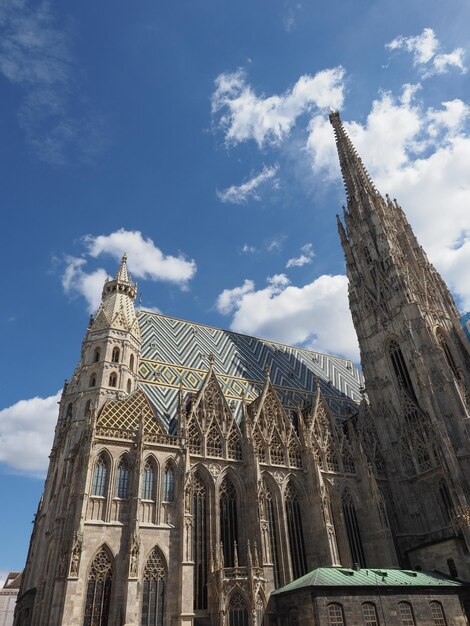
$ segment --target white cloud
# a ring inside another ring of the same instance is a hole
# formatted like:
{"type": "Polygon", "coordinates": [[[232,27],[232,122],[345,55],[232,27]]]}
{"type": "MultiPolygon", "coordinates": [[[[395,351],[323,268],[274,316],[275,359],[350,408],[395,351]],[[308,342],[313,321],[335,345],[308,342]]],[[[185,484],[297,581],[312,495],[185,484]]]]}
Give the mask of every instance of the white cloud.
{"type": "Polygon", "coordinates": [[[87,300],[89,313],[95,312],[100,303],[104,282],[108,274],[104,268],[98,268],[91,272],[84,270],[88,262],[85,256],[95,258],[107,254],[113,257],[116,262],[116,267],[125,251],[128,257],[128,267],[134,278],[155,281],[165,281],[178,284],[182,289],[186,288],[189,281],[195,275],[197,268],[194,260],[186,260],[182,254],[177,256],[165,255],[154,243],[150,238],[145,238],[140,231],[127,231],[122,228],[110,234],[96,236],[88,235],[83,238],[87,254],[83,257],[66,256],[66,269],[62,276],[62,285],[65,292],[70,295],[81,295],[87,300]]]}
{"type": "Polygon", "coordinates": [[[359,357],[357,341],[348,306],[347,289],[347,277],[339,275],[335,276],[323,275],[303,287],[297,287],[290,284],[286,276],[281,274],[270,278],[266,287],[258,290],[252,280],[245,280],[243,286],[225,290],[219,295],[216,305],[220,313],[233,315],[230,328],[237,332],[246,333],[289,344],[302,344],[319,351],[344,355],[357,361],[359,357]]]}
{"type": "Polygon", "coordinates": [[[301,254],[297,257],[289,259],[286,265],[287,270],[292,267],[301,267],[307,264],[311,263],[315,255],[312,243],[308,243],[301,247],[301,254]]]}
{"type": "Polygon", "coordinates": [[[19,401],[9,407],[0,410],[0,462],[4,463],[14,470],[34,476],[42,476],[46,471],[48,464],[48,457],[52,444],[55,425],[57,418],[58,408],[57,404],[61,396],[61,391],[54,395],[46,398],[37,397],[19,401]]]}
{"type": "MultiPolygon", "coordinates": [[[[50,3],[45,1],[33,6],[26,0],[2,2],[0,9],[0,73],[18,89],[22,92],[18,113],[18,122],[25,135],[27,143],[39,159],[53,165],[63,165],[73,156],[85,161],[92,159],[106,146],[106,135],[104,117],[92,112],[86,97],[77,98],[76,94],[79,87],[77,77],[80,73],[73,60],[69,33],[58,25],[50,3]]],[[[82,97],[85,90],[80,86],[82,97]]]]}
{"type": "Polygon", "coordinates": [[[99,268],[90,273],[85,272],[83,268],[87,263],[86,259],[68,256],[66,258],[66,268],[62,277],[62,285],[66,294],[73,295],[77,294],[83,296],[86,300],[88,304],[88,310],[91,314],[96,311],[101,301],[101,296],[105,280],[108,274],[104,269],[99,268]]]}
{"type": "Polygon", "coordinates": [[[390,50],[404,49],[413,55],[413,62],[416,67],[420,67],[423,71],[423,77],[428,77],[434,74],[443,74],[453,68],[458,68],[463,74],[466,70],[464,59],[464,49],[458,48],[449,53],[439,53],[440,43],[434,32],[431,28],[425,28],[420,35],[407,37],[399,36],[385,45],[390,50]]]}
{"type": "Polygon", "coordinates": [[[302,75],[292,88],[281,95],[263,96],[256,96],[251,86],[247,84],[245,71],[219,74],[215,82],[216,88],[212,97],[212,111],[214,115],[220,114],[217,125],[224,130],[226,143],[230,145],[253,139],[261,147],[265,144],[275,145],[280,143],[290,132],[299,116],[314,109],[340,108],[343,103],[343,83],[344,69],[339,67],[321,71],[314,75],[302,75]]]}
{"type": "Polygon", "coordinates": [[[218,311],[223,314],[227,314],[233,311],[236,307],[239,300],[245,293],[251,293],[254,289],[254,283],[250,280],[245,280],[243,286],[230,289],[226,289],[220,293],[217,299],[216,306],[218,311]]]}
{"type": "Polygon", "coordinates": [[[272,166],[264,166],[261,172],[257,174],[247,181],[238,186],[233,185],[222,191],[216,191],[217,195],[222,202],[227,202],[237,204],[244,204],[250,197],[259,201],[260,197],[258,192],[260,187],[266,186],[269,181],[276,189],[280,183],[276,177],[280,165],[276,164],[272,166]]]}
{"type": "MultiPolygon", "coordinates": [[[[379,190],[398,198],[429,257],[460,299],[461,306],[470,310],[470,285],[463,270],[470,240],[470,221],[467,213],[470,202],[470,183],[468,177],[470,166],[470,138],[466,131],[470,107],[459,99],[443,102],[441,108],[425,107],[415,99],[416,89],[410,93],[409,86],[405,86],[400,98],[384,92],[374,103],[365,123],[345,122],[345,126],[379,190]]],[[[313,168],[316,173],[326,172],[328,178],[339,177],[339,169],[333,134],[326,120],[317,116],[311,122],[307,148],[312,155],[313,168]]]]}
{"type": "Polygon", "coordinates": [[[151,238],[145,238],[140,231],[128,231],[122,228],[108,235],[102,235],[96,236],[88,235],[84,238],[90,256],[95,258],[103,254],[110,254],[118,263],[121,259],[123,252],[127,252],[128,260],[128,267],[133,276],[147,280],[161,281],[168,281],[185,286],[196,273],[196,264],[194,260],[187,260],[181,253],[177,256],[164,254],[154,243],[151,238]]]}
{"type": "Polygon", "coordinates": [[[258,250],[257,249],[255,246],[247,245],[249,244],[244,244],[242,248],[242,252],[245,253],[254,253],[258,250]]]}

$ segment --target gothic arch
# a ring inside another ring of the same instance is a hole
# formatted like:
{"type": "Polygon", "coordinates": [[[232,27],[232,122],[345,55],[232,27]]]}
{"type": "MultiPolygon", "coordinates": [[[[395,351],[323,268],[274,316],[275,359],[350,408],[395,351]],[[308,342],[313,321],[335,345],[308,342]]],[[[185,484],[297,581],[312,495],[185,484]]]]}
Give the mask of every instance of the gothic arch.
{"type": "Polygon", "coordinates": [[[158,487],[160,472],[160,468],[158,460],[153,453],[149,453],[144,457],[142,467],[141,497],[146,500],[152,500],[156,502],[159,496],[159,487],[158,487]],[[153,485],[149,485],[151,480],[150,476],[150,468],[153,472],[153,485]],[[152,492],[153,498],[147,498],[143,495],[151,495],[151,490],[152,492]],[[148,478],[146,480],[146,469],[148,478]]]}
{"type": "Polygon", "coordinates": [[[300,505],[305,501],[305,493],[303,489],[299,490],[297,486],[299,481],[295,480],[294,477],[290,477],[285,486],[283,493],[283,501],[285,512],[288,536],[291,567],[293,579],[297,579],[307,573],[307,558],[305,538],[305,532],[307,528],[304,514],[301,511],[306,509],[300,505]]]}
{"type": "Polygon", "coordinates": [[[109,545],[105,542],[96,550],[90,561],[87,571],[87,585],[85,597],[84,615],[83,626],[108,626],[110,613],[111,601],[115,564],[114,555],[109,545]]]}
{"type": "Polygon", "coordinates": [[[91,488],[91,496],[101,495],[94,492],[97,485],[96,481],[97,477],[97,467],[100,460],[104,460],[106,467],[106,473],[104,487],[104,492],[105,493],[100,494],[105,497],[109,494],[110,485],[112,484],[113,464],[113,459],[108,449],[103,447],[97,453],[93,462],[93,470],[91,478],[92,483],[91,488]]]}
{"type": "Polygon", "coordinates": [[[249,612],[250,602],[245,592],[237,585],[236,585],[226,599],[226,608],[227,622],[228,626],[248,626],[249,622],[249,612]]]}
{"type": "Polygon", "coordinates": [[[176,495],[176,491],[177,469],[176,464],[173,457],[168,457],[163,465],[162,478],[163,482],[162,501],[167,502],[174,502],[176,495]]]}

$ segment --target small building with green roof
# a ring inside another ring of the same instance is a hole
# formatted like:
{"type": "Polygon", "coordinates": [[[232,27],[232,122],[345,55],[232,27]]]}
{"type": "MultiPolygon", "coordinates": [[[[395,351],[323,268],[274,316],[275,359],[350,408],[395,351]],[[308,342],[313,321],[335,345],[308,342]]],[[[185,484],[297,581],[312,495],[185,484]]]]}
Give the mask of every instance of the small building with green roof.
{"type": "Polygon", "coordinates": [[[320,567],[272,593],[270,605],[271,613],[269,626],[463,626],[469,623],[466,615],[468,584],[439,572],[373,568],[353,569],[342,567],[320,567]]]}

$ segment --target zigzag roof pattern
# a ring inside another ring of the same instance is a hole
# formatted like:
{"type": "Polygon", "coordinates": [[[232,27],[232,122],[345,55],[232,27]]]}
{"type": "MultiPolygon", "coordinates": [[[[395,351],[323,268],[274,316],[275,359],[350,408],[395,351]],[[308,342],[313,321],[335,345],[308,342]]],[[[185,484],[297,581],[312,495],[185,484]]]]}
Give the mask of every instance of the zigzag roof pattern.
{"type": "Polygon", "coordinates": [[[197,393],[206,378],[211,353],[214,358],[214,371],[230,406],[236,416],[240,417],[242,399],[250,402],[256,399],[262,391],[266,377],[265,370],[269,367],[271,381],[288,413],[311,404],[316,390],[316,380],[319,379],[322,392],[333,414],[338,417],[346,417],[361,399],[362,373],[350,360],[273,342],[163,315],[143,310],[137,312],[141,332],[142,344],[139,372],[139,384],[159,413],[159,417],[171,431],[178,407],[178,392],[181,387],[184,394],[197,393]]]}

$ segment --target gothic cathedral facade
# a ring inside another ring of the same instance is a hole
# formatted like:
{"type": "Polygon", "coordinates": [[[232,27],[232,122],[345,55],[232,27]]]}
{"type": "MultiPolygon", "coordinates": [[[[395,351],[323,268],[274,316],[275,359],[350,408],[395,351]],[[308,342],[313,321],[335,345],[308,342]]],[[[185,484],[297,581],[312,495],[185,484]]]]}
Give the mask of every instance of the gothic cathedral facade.
{"type": "Polygon", "coordinates": [[[104,284],[101,306],[86,331],[78,366],[64,386],[44,493],[38,507],[15,615],[16,626],[281,626],[267,604],[272,591],[320,566],[435,568],[470,581],[470,351],[459,335],[459,314],[450,292],[417,241],[399,204],[377,193],[336,112],[331,115],[347,197],[347,208],[338,224],[348,274],[350,306],[359,341],[364,378],[350,361],[135,309],[136,286],[127,271],[125,255],[115,277],[104,284]]]}

